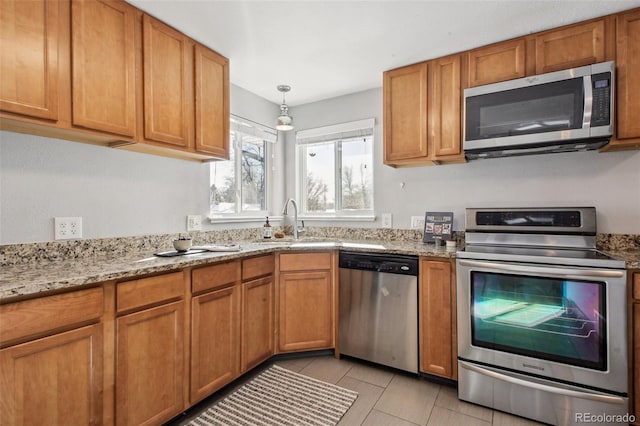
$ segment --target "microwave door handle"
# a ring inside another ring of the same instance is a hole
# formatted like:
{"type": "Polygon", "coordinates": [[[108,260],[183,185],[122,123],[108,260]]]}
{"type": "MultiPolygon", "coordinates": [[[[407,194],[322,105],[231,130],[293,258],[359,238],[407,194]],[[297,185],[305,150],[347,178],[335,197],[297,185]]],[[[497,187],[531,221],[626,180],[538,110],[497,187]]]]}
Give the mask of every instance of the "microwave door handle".
{"type": "Polygon", "coordinates": [[[530,265],[510,264],[495,262],[467,260],[465,259],[458,260],[460,266],[466,266],[470,267],[490,269],[498,271],[516,272],[534,274],[541,274],[567,278],[585,278],[589,277],[608,278],[619,278],[624,276],[624,271],[614,270],[607,270],[593,269],[585,270],[570,268],[536,266],[530,265]]]}
{"type": "Polygon", "coordinates": [[[592,85],[591,75],[587,75],[582,78],[583,82],[584,104],[583,118],[582,129],[588,129],[590,125],[591,121],[592,109],[593,100],[592,85]]]}

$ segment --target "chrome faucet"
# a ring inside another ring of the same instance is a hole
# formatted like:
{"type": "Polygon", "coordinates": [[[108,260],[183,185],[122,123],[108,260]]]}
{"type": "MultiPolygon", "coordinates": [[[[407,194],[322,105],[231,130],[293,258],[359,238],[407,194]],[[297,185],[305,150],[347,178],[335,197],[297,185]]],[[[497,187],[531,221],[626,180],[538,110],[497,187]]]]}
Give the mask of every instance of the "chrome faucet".
{"type": "Polygon", "coordinates": [[[288,206],[291,202],[294,208],[294,219],[293,234],[295,239],[298,239],[300,233],[305,232],[304,227],[304,221],[302,221],[302,226],[298,229],[298,209],[296,201],[292,198],[289,198],[285,203],[282,212],[283,215],[287,215],[288,206]]]}

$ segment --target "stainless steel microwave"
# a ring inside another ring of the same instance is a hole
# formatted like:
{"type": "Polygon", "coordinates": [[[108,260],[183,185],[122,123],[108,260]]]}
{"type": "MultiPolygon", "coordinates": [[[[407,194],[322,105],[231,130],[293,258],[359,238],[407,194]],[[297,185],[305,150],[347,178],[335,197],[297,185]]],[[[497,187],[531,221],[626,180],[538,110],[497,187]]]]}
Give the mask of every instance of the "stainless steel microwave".
{"type": "Polygon", "coordinates": [[[464,95],[463,147],[467,159],[475,159],[597,149],[606,144],[613,134],[615,67],[612,61],[466,89],[464,95]]]}

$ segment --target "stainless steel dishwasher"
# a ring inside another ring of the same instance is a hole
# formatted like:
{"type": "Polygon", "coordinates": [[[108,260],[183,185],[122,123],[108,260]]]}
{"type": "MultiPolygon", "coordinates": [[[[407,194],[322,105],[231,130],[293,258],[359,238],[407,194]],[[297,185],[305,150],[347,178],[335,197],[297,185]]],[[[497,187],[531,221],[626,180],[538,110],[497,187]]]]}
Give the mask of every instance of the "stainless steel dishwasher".
{"type": "Polygon", "coordinates": [[[418,258],[414,256],[392,255],[341,251],[339,257],[339,352],[343,354],[418,374],[418,258]]]}

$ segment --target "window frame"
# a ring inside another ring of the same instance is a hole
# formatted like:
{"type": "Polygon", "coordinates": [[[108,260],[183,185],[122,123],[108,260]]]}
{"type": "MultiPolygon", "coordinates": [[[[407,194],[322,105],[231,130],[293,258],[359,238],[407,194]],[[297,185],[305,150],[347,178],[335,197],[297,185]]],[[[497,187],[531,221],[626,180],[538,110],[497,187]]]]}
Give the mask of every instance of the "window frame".
{"type": "MultiPolygon", "coordinates": [[[[264,192],[265,206],[265,210],[242,210],[243,201],[242,190],[242,138],[235,138],[232,134],[233,129],[230,129],[229,136],[230,140],[229,147],[235,151],[234,162],[234,171],[236,182],[235,213],[216,213],[211,210],[211,205],[209,202],[209,213],[208,218],[211,223],[246,222],[259,222],[264,221],[265,216],[268,216],[272,206],[273,177],[274,151],[273,146],[277,139],[277,130],[256,122],[231,114],[232,120],[252,125],[262,130],[266,129],[274,134],[274,140],[263,138],[262,143],[264,144],[265,178],[264,192]]],[[[211,167],[218,162],[211,162],[209,166],[209,189],[211,186],[211,167]]]]}
{"type": "Polygon", "coordinates": [[[299,143],[299,136],[296,137],[295,154],[295,193],[300,205],[299,219],[308,220],[318,220],[329,221],[333,220],[370,221],[375,221],[375,172],[374,174],[375,144],[374,120],[370,119],[313,129],[307,131],[320,139],[327,138],[317,142],[307,142],[299,143]],[[370,138],[371,150],[371,184],[372,188],[371,197],[371,209],[363,210],[343,210],[342,205],[342,164],[343,154],[342,145],[343,141],[348,142],[361,137],[370,138]],[[335,212],[307,212],[307,194],[302,191],[307,189],[307,170],[306,155],[308,146],[333,143],[334,161],[334,180],[335,202],[335,212]],[[370,129],[370,134],[359,136],[353,134],[348,130],[370,129]],[[331,137],[335,134],[335,138],[331,137]]]}

